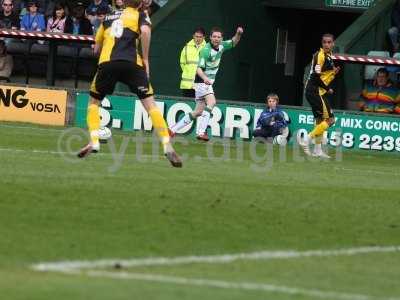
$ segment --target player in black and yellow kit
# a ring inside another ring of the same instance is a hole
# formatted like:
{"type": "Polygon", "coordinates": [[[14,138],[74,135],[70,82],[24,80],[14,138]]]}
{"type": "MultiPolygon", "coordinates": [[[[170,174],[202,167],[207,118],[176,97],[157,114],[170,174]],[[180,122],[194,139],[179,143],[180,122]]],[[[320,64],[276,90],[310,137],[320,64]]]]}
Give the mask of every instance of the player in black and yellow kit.
{"type": "Polygon", "coordinates": [[[324,132],[331,126],[333,125],[335,121],[333,113],[328,100],[328,96],[334,93],[331,84],[340,70],[340,68],[335,66],[331,57],[334,46],[334,36],[331,34],[324,34],[322,37],[322,47],[313,57],[309,79],[306,84],[305,93],[306,99],[310,104],[314,115],[315,127],[304,139],[301,144],[306,155],[325,158],[329,158],[329,155],[322,151],[322,140],[324,132]],[[311,139],[315,139],[315,147],[313,153],[311,153],[309,145],[311,139]]]}
{"type": "Polygon", "coordinates": [[[101,51],[97,72],[90,87],[90,98],[88,107],[87,122],[91,139],[88,145],[80,150],[78,157],[83,158],[93,152],[98,152],[100,148],[99,139],[100,118],[99,111],[99,105],[105,96],[113,93],[115,86],[118,81],[124,83],[129,86],[130,90],[138,96],[151,119],[154,127],[161,140],[164,152],[167,158],[174,167],[181,167],[183,164],[171,145],[167,126],[163,117],[154,100],[152,87],[149,81],[149,51],[151,35],[151,22],[147,14],[140,10],[142,4],[142,0],[125,0],[126,7],[121,13],[108,15],[98,30],[96,37],[95,51],[101,51]],[[137,48],[137,43],[140,38],[141,46],[141,56],[137,48]]]}

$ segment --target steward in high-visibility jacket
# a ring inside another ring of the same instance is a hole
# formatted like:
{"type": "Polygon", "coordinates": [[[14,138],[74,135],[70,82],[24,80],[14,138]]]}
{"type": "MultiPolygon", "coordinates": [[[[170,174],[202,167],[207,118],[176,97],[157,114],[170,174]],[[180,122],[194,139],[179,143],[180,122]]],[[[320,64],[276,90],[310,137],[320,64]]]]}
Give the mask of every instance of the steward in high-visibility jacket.
{"type": "Polygon", "coordinates": [[[183,96],[188,97],[194,98],[195,96],[194,87],[193,87],[197,69],[200,51],[203,49],[206,44],[204,39],[205,33],[204,29],[200,28],[195,31],[192,40],[187,43],[181,52],[180,59],[180,64],[182,72],[182,76],[181,81],[180,88],[182,91],[183,96]]]}

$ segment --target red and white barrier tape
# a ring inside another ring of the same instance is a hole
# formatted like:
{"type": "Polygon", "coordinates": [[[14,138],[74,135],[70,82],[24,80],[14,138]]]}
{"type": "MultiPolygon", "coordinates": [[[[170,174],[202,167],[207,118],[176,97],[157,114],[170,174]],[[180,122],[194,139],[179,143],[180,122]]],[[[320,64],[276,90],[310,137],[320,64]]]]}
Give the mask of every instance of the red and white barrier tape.
{"type": "Polygon", "coordinates": [[[336,61],[340,61],[353,63],[364,64],[368,64],[387,65],[400,66],[400,60],[398,59],[383,57],[368,56],[358,55],[338,54],[334,54],[333,56],[332,54],[332,59],[336,61]]]}
{"type": "MultiPolygon", "coordinates": [[[[64,41],[73,41],[94,43],[95,41],[94,36],[84,35],[76,35],[64,33],[58,33],[38,32],[36,31],[32,32],[17,30],[2,29],[0,32],[0,37],[28,38],[37,39],[57,40],[64,41]]],[[[389,65],[400,66],[400,61],[399,59],[380,57],[368,56],[360,55],[338,54],[332,55],[332,59],[336,61],[340,61],[349,63],[368,64],[389,65]]]]}
{"type": "Polygon", "coordinates": [[[0,36],[3,37],[26,38],[39,39],[56,40],[67,41],[71,41],[94,42],[95,40],[93,36],[85,35],[76,35],[64,33],[55,33],[41,32],[33,31],[33,32],[17,30],[1,29],[0,32],[0,36]]]}

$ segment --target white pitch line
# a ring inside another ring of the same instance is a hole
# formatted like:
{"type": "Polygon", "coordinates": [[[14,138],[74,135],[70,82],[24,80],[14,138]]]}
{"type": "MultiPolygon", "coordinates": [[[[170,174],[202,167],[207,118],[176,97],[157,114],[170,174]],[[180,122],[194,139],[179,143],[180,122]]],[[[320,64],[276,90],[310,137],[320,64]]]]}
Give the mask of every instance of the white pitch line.
{"type": "Polygon", "coordinates": [[[335,167],[334,169],[337,171],[351,172],[360,173],[360,172],[364,174],[366,173],[373,174],[385,175],[389,174],[392,176],[400,176],[400,173],[397,173],[390,170],[384,171],[375,170],[365,169],[356,169],[340,167],[335,167]]]}
{"type": "Polygon", "coordinates": [[[370,247],[350,248],[345,249],[329,250],[292,251],[268,251],[244,253],[206,256],[159,257],[151,258],[119,259],[109,259],[89,261],[70,261],[47,263],[40,263],[33,266],[33,269],[39,271],[49,271],[60,272],[87,269],[95,269],[113,267],[118,264],[123,267],[129,268],[143,266],[168,266],[192,264],[196,263],[217,264],[223,264],[230,263],[241,260],[264,260],[291,259],[313,257],[355,256],[354,255],[377,253],[389,253],[400,252],[400,246],[389,246],[385,247],[374,246],[370,247]]]}
{"type": "MultiPolygon", "coordinates": [[[[78,152],[78,150],[74,153],[59,151],[44,150],[30,149],[20,149],[4,148],[0,148],[0,152],[6,152],[21,153],[25,153],[44,154],[63,155],[68,155],[75,156],[78,152]]],[[[111,156],[113,154],[111,153],[96,153],[96,156],[107,156],[107,155],[111,156]]]]}
{"type": "Polygon", "coordinates": [[[226,289],[233,290],[256,291],[292,295],[292,296],[299,295],[316,298],[342,300],[400,300],[399,298],[380,298],[366,295],[319,290],[315,289],[307,289],[301,288],[259,283],[239,282],[232,282],[219,280],[201,279],[190,278],[150,274],[119,272],[96,271],[78,272],[69,272],[69,274],[84,275],[91,277],[96,277],[126,280],[136,280],[157,283],[204,287],[226,289]]]}
{"type": "MultiPolygon", "coordinates": [[[[74,156],[78,153],[78,150],[74,153],[59,151],[44,150],[30,149],[31,150],[25,149],[20,149],[4,148],[0,148],[0,152],[4,152],[21,153],[41,154],[50,155],[57,155],[61,156],[65,155],[74,156]]],[[[96,153],[96,156],[112,156],[112,153],[96,153]]],[[[77,161],[81,161],[79,160],[77,159],[77,161]]]]}
{"type": "Polygon", "coordinates": [[[400,176],[400,173],[397,173],[390,170],[386,171],[373,170],[369,169],[357,169],[341,167],[334,167],[334,169],[338,171],[357,172],[375,174],[379,174],[383,175],[390,174],[393,176],[400,176]]]}
{"type": "Polygon", "coordinates": [[[23,153],[27,153],[46,154],[52,154],[59,155],[72,154],[70,153],[58,151],[42,150],[30,149],[32,150],[20,149],[4,148],[0,148],[0,152],[4,152],[23,153]]]}
{"type": "Polygon", "coordinates": [[[177,277],[153,274],[143,274],[127,272],[114,272],[98,270],[100,268],[114,267],[118,264],[123,268],[143,266],[166,266],[181,265],[197,263],[220,264],[230,263],[240,260],[264,260],[287,259],[318,257],[347,256],[375,253],[389,253],[400,252],[400,246],[392,246],[382,247],[377,246],[373,247],[366,247],[329,250],[289,251],[269,251],[233,254],[206,256],[188,256],[167,258],[167,257],[154,258],[132,259],[128,260],[116,259],[89,261],[78,261],[47,263],[41,263],[33,266],[33,270],[45,272],[50,271],[71,275],[85,275],[91,277],[98,277],[118,279],[135,280],[159,283],[228,289],[232,289],[248,291],[259,291],[292,295],[300,295],[317,298],[341,300],[400,300],[400,298],[379,298],[367,295],[356,294],[291,287],[259,283],[237,282],[233,282],[217,280],[177,277]]]}
{"type": "Polygon", "coordinates": [[[44,131],[48,131],[59,132],[65,130],[65,128],[44,128],[29,126],[10,125],[4,124],[0,124],[0,128],[7,128],[20,129],[33,130],[44,131]]]}
{"type": "MultiPolygon", "coordinates": [[[[61,155],[69,155],[74,156],[79,152],[77,151],[72,153],[68,152],[58,151],[43,150],[31,149],[30,150],[26,149],[20,149],[4,148],[0,148],[0,152],[4,152],[23,153],[44,154],[61,155]]],[[[164,158],[164,156],[160,155],[145,154],[141,154],[142,159],[143,158],[164,158]]],[[[113,156],[113,153],[101,152],[103,153],[96,153],[95,156],[113,156]]]]}
{"type": "MultiPolygon", "coordinates": [[[[74,152],[52,151],[49,150],[25,149],[0,148],[0,153],[4,152],[19,153],[41,154],[46,155],[55,155],[63,157],[68,156],[68,159],[71,159],[77,155],[78,151],[74,152]]],[[[140,161],[143,159],[147,160],[148,159],[157,162],[160,160],[164,160],[165,156],[161,155],[147,154],[138,154],[136,157],[136,153],[132,152],[127,153],[128,157],[132,157],[139,160],[136,161],[140,161]]],[[[196,159],[212,161],[213,162],[225,162],[232,161],[235,159],[215,158],[211,158],[198,156],[194,156],[193,158],[196,162],[196,159]]],[[[108,152],[95,153],[95,157],[110,157],[114,160],[121,158],[121,155],[108,152]]],[[[83,160],[76,158],[76,162],[80,162],[83,160]]]]}

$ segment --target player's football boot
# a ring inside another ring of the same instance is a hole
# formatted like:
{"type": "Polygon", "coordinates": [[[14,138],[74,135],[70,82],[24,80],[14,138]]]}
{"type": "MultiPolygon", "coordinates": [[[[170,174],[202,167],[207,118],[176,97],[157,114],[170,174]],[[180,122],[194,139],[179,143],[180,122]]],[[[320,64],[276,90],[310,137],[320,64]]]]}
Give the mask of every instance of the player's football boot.
{"type": "Polygon", "coordinates": [[[207,133],[203,133],[196,136],[198,137],[195,137],[199,140],[203,141],[208,142],[210,139],[207,133]]]}
{"type": "Polygon", "coordinates": [[[89,143],[79,151],[77,155],[79,159],[80,158],[84,158],[91,154],[92,153],[98,153],[100,149],[99,143],[98,145],[92,145],[92,143],[89,143]]]}
{"type": "Polygon", "coordinates": [[[170,151],[165,153],[166,158],[170,161],[171,165],[176,168],[182,168],[183,164],[181,158],[177,155],[175,151],[170,151]]]}
{"type": "Polygon", "coordinates": [[[168,131],[170,138],[174,138],[176,135],[175,131],[174,133],[169,127],[168,130],[168,131]]]}
{"type": "Polygon", "coordinates": [[[308,156],[312,156],[312,154],[310,150],[310,145],[308,136],[307,135],[304,139],[303,138],[299,144],[302,148],[304,153],[308,156]]]}
{"type": "Polygon", "coordinates": [[[326,153],[322,151],[314,151],[312,154],[313,157],[316,157],[325,159],[329,159],[332,157],[330,156],[326,153]]]}

